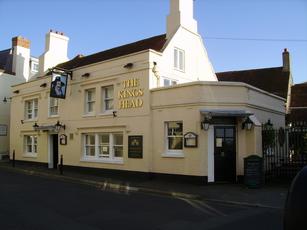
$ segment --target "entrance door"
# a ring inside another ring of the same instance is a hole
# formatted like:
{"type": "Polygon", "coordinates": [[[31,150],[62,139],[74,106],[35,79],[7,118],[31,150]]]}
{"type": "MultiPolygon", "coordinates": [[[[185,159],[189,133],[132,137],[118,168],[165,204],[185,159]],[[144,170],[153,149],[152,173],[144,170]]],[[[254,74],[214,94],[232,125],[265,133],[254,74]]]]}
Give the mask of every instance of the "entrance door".
{"type": "Polygon", "coordinates": [[[55,169],[57,169],[58,161],[58,134],[53,134],[52,136],[51,134],[52,144],[52,149],[53,167],[55,169]]]}
{"type": "Polygon", "coordinates": [[[214,149],[214,175],[215,181],[236,182],[236,145],[235,130],[235,126],[216,126],[214,129],[214,135],[215,139],[214,144],[215,148],[214,149]]]}

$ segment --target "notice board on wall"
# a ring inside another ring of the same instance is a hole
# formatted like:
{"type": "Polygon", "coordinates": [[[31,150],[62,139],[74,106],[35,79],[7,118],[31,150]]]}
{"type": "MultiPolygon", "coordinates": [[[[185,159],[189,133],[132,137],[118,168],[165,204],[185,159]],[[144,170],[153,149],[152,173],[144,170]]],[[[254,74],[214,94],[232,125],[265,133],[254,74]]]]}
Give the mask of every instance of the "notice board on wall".
{"type": "Polygon", "coordinates": [[[141,135],[137,135],[139,136],[128,136],[128,157],[131,158],[143,158],[143,136],[141,135]]]}

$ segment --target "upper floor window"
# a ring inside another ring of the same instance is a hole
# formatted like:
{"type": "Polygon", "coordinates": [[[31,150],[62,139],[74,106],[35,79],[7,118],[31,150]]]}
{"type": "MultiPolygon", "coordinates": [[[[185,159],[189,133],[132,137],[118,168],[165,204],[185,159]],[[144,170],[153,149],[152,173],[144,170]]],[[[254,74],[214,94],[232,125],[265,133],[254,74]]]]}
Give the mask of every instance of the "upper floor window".
{"type": "Polygon", "coordinates": [[[95,89],[89,89],[85,91],[85,113],[88,114],[94,113],[95,107],[95,89]]]}
{"type": "Polygon", "coordinates": [[[50,97],[49,100],[49,116],[56,116],[58,115],[59,105],[59,100],[56,98],[50,97]]]}
{"type": "Polygon", "coordinates": [[[183,122],[181,121],[172,121],[166,123],[167,135],[167,150],[182,150],[183,148],[183,122]]]}
{"type": "Polygon", "coordinates": [[[39,70],[39,64],[37,63],[32,62],[32,66],[31,70],[34,72],[38,72],[39,70]]]}
{"type": "Polygon", "coordinates": [[[108,86],[106,87],[102,87],[102,112],[104,112],[108,111],[113,110],[114,106],[113,107],[114,91],[114,87],[112,86],[108,86]]]}
{"type": "Polygon", "coordinates": [[[27,154],[32,155],[36,155],[37,153],[37,136],[27,135],[25,136],[24,137],[24,153],[27,154]]]}
{"type": "Polygon", "coordinates": [[[168,79],[166,78],[164,78],[163,81],[163,86],[167,86],[176,85],[177,83],[177,81],[168,79]]]}
{"type": "Polygon", "coordinates": [[[176,48],[174,50],[174,68],[177,70],[184,71],[185,67],[185,54],[183,50],[176,48]]]}
{"type": "Polygon", "coordinates": [[[38,99],[31,99],[33,100],[29,100],[25,101],[25,119],[28,120],[36,119],[38,115],[38,99]]]}

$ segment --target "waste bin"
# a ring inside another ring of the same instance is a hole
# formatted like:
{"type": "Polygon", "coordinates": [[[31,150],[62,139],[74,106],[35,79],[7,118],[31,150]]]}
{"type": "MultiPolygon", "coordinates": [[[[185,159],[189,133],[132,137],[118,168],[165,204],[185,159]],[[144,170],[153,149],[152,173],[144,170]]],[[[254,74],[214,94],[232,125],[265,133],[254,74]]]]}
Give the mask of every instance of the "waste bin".
{"type": "Polygon", "coordinates": [[[264,179],[263,178],[263,159],[260,157],[256,155],[251,155],[245,158],[244,159],[244,184],[249,188],[260,188],[263,184],[264,179]]]}

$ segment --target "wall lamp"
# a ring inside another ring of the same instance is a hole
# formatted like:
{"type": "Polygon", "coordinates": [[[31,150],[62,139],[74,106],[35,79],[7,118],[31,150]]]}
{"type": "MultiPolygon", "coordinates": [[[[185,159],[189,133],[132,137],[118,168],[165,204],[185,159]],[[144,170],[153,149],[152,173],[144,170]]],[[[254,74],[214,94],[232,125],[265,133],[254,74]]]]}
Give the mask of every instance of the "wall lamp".
{"type": "Polygon", "coordinates": [[[3,102],[4,103],[6,104],[7,103],[12,101],[12,98],[10,97],[4,97],[3,102]]]}
{"type": "Polygon", "coordinates": [[[86,78],[90,77],[90,73],[85,73],[81,76],[85,78],[86,78]]]}
{"type": "Polygon", "coordinates": [[[211,119],[210,119],[207,117],[205,117],[203,121],[201,123],[201,129],[205,130],[206,132],[209,128],[211,123],[211,119]]]}
{"type": "Polygon", "coordinates": [[[124,68],[129,69],[131,69],[133,67],[133,63],[127,63],[124,67],[124,68]]]}
{"type": "Polygon", "coordinates": [[[251,130],[253,125],[253,122],[252,121],[248,116],[242,124],[242,129],[251,130]]]}
{"type": "Polygon", "coordinates": [[[33,126],[34,130],[36,130],[40,127],[39,126],[35,121],[35,124],[33,126]]]}
{"type": "Polygon", "coordinates": [[[43,88],[47,87],[47,83],[44,83],[39,86],[43,88]]]}
{"type": "Polygon", "coordinates": [[[55,125],[55,129],[58,133],[62,127],[65,131],[66,127],[66,126],[62,124],[58,121],[57,122],[55,125]]]}
{"type": "Polygon", "coordinates": [[[117,111],[113,111],[113,117],[117,117],[117,111]]]}

